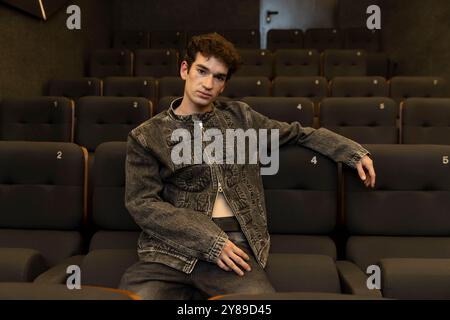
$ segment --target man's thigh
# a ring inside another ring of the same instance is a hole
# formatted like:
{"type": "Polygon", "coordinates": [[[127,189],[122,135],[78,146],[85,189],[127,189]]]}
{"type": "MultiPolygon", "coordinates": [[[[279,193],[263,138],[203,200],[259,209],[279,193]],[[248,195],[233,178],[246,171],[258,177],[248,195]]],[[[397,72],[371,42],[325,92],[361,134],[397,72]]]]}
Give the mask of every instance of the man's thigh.
{"type": "Polygon", "coordinates": [[[184,300],[191,299],[196,296],[196,290],[190,284],[187,275],[179,271],[162,264],[139,261],[128,268],[122,277],[119,289],[128,290],[138,295],[143,299],[148,300],[184,300]]]}
{"type": "Polygon", "coordinates": [[[210,296],[237,293],[243,293],[254,294],[275,292],[275,291],[265,272],[256,260],[247,242],[237,234],[229,234],[230,240],[249,255],[251,261],[247,261],[251,268],[250,272],[240,269],[244,271],[244,276],[240,276],[233,271],[226,271],[222,269],[216,264],[199,260],[193,272],[192,277],[195,286],[201,290],[206,294],[210,296]]]}

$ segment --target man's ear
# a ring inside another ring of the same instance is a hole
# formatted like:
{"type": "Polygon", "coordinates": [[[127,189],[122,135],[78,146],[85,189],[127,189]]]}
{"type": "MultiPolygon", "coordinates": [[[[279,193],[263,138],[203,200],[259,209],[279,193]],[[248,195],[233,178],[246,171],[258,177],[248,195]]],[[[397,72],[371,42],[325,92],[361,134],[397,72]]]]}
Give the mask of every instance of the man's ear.
{"type": "Polygon", "coordinates": [[[183,80],[186,80],[189,69],[189,65],[188,65],[187,61],[183,60],[185,61],[182,61],[180,68],[180,75],[183,80]]]}

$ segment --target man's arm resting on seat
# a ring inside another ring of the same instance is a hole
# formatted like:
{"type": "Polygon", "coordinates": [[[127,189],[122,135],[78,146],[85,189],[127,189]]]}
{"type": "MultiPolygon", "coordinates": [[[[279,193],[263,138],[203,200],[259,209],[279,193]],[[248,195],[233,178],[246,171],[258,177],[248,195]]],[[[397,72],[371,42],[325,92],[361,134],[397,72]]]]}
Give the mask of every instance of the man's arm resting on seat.
{"type": "Polygon", "coordinates": [[[341,135],[324,128],[315,129],[310,127],[302,127],[299,122],[286,123],[271,119],[255,111],[247,106],[247,110],[248,114],[247,119],[251,122],[250,126],[256,129],[279,129],[279,146],[287,144],[297,144],[308,148],[318,152],[332,159],[336,162],[342,162],[353,168],[357,169],[359,176],[364,182],[366,186],[372,185],[373,188],[375,184],[375,173],[372,160],[369,157],[370,153],[358,143],[341,135]],[[368,178],[363,170],[364,166],[368,172],[368,178]]]}

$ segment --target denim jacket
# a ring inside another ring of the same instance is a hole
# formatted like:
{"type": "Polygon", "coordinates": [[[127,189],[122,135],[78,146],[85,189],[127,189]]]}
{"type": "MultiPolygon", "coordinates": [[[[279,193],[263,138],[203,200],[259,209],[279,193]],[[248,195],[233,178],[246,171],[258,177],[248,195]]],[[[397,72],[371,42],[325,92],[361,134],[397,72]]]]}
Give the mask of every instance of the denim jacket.
{"type": "Polygon", "coordinates": [[[125,206],[142,231],[138,241],[138,253],[140,260],[161,263],[186,273],[191,273],[198,259],[214,263],[218,258],[228,238],[226,233],[212,221],[212,212],[219,187],[223,189],[223,194],[239,223],[259,264],[264,268],[268,257],[270,241],[267,225],[264,191],[260,171],[260,164],[212,164],[204,162],[200,164],[174,164],[171,157],[171,149],[181,141],[172,141],[172,132],[176,129],[183,128],[194,134],[194,121],[201,121],[204,129],[216,128],[224,132],[225,129],[279,129],[279,147],[288,144],[295,144],[309,148],[329,157],[337,162],[342,162],[354,168],[357,162],[369,152],[359,144],[324,128],[316,129],[302,126],[297,121],[290,124],[270,119],[250,108],[247,104],[237,101],[215,102],[211,111],[184,116],[175,114],[174,110],[181,102],[181,97],[173,102],[168,110],[164,111],[143,123],[130,132],[127,144],[125,206]]]}

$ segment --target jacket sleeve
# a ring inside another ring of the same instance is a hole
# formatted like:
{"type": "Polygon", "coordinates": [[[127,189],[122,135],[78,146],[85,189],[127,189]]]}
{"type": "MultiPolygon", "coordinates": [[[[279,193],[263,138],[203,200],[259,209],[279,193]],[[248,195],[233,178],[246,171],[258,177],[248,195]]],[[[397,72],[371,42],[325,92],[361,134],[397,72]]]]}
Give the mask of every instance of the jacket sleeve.
{"type": "Polygon", "coordinates": [[[247,105],[244,105],[247,121],[250,121],[250,127],[257,129],[279,129],[279,147],[286,144],[297,144],[309,148],[322,154],[332,159],[337,162],[342,162],[355,169],[357,164],[365,155],[370,155],[369,151],[356,142],[343,136],[324,128],[315,129],[310,127],[302,127],[299,122],[286,123],[271,119],[257,112],[247,105]]]}
{"type": "Polygon", "coordinates": [[[159,162],[145,145],[145,140],[143,136],[132,132],[128,135],[125,171],[126,178],[125,195],[125,205],[135,222],[149,235],[159,240],[183,254],[211,262],[215,262],[222,250],[228,237],[226,233],[222,230],[204,213],[187,208],[179,208],[163,200],[160,196],[163,186],[159,172],[160,166],[159,162]]]}

